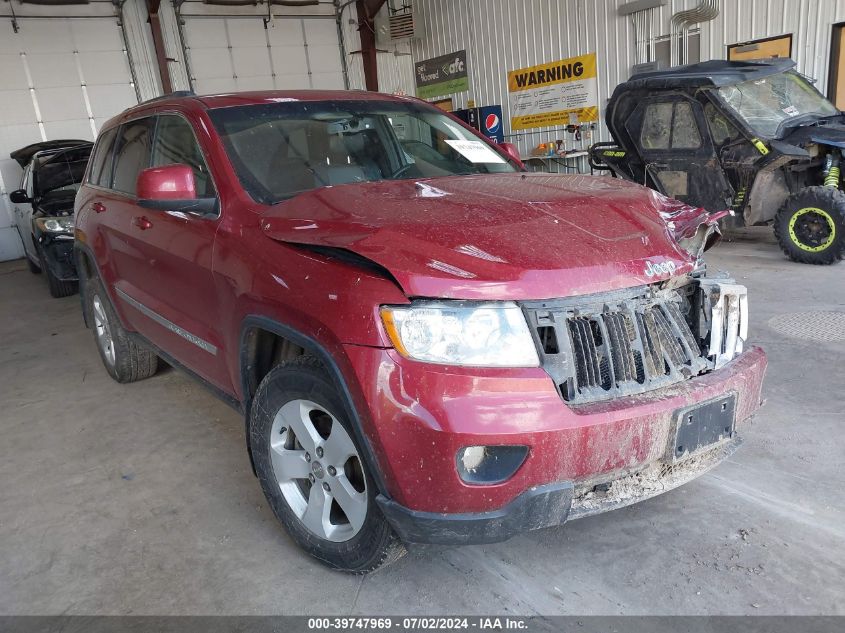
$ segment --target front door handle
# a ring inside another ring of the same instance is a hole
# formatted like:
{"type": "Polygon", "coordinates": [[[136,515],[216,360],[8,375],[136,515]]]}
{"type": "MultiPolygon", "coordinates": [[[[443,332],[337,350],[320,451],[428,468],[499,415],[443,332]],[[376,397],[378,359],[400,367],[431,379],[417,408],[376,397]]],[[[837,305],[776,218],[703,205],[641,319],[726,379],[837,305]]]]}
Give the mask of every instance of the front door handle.
{"type": "Polygon", "coordinates": [[[91,205],[91,209],[97,213],[101,213],[106,211],[107,210],[104,204],[100,202],[95,202],[91,205]]]}
{"type": "Polygon", "coordinates": [[[146,230],[152,228],[153,224],[146,217],[142,216],[138,216],[133,218],[132,223],[134,225],[142,230],[146,230]]]}

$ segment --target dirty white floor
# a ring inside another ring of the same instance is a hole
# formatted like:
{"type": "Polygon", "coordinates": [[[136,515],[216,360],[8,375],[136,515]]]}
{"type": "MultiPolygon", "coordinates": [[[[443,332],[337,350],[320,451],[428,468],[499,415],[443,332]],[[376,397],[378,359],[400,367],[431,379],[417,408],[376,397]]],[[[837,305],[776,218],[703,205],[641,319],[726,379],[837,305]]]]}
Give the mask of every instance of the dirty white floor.
{"type": "Polygon", "coordinates": [[[108,379],[79,315],[78,297],[50,299],[44,280],[31,275],[20,261],[0,266],[0,614],[275,614],[304,613],[729,614],[845,614],[845,331],[825,344],[787,336],[773,328],[779,315],[819,311],[845,312],[845,263],[830,268],[790,264],[763,229],[747,231],[710,254],[711,266],[728,268],[751,289],[752,341],[765,347],[770,357],[765,409],[746,434],[746,444],[731,460],[696,482],[637,506],[489,546],[420,549],[380,572],[365,578],[333,573],[301,554],[274,520],[250,471],[239,415],[173,369],[138,384],[121,386],[108,379]]]}

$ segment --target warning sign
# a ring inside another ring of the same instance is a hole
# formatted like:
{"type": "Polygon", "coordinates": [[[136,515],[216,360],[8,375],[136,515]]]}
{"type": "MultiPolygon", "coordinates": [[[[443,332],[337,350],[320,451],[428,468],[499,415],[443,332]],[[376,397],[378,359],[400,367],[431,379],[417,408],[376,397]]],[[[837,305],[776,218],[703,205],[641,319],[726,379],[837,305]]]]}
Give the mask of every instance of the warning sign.
{"type": "Polygon", "coordinates": [[[511,130],[521,130],[539,127],[561,126],[566,124],[598,121],[598,103],[596,57],[595,53],[508,72],[508,85],[510,96],[511,130]]]}

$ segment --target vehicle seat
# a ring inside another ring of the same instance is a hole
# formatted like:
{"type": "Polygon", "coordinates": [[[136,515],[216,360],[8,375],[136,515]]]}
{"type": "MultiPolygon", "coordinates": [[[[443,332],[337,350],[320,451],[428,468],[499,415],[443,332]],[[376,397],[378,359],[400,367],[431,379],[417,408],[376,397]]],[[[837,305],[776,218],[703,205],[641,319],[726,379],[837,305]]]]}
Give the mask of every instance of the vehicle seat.
{"type": "Polygon", "coordinates": [[[364,172],[368,180],[375,180],[382,177],[381,169],[375,160],[370,156],[372,144],[372,139],[364,132],[346,135],[343,138],[345,150],[351,158],[353,163],[357,164],[364,172]]]}
{"type": "Polygon", "coordinates": [[[268,163],[264,184],[268,190],[276,194],[290,193],[312,189],[322,183],[316,182],[314,172],[306,163],[304,159],[295,155],[286,141],[282,140],[268,163]]]}
{"type": "Polygon", "coordinates": [[[335,185],[366,181],[368,179],[364,170],[357,162],[347,146],[347,137],[340,135],[331,135],[329,138],[326,162],[314,167],[322,184],[335,185]]]}

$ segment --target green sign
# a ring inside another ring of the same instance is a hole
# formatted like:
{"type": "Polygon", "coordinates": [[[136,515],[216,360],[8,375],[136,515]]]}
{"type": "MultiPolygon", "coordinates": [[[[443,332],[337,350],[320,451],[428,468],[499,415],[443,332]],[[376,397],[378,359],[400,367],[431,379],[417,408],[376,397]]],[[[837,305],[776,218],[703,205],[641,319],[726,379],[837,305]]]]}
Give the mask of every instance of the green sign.
{"type": "Polygon", "coordinates": [[[468,74],[466,60],[466,50],[456,52],[415,63],[416,93],[418,97],[428,99],[469,90],[468,74]]]}

